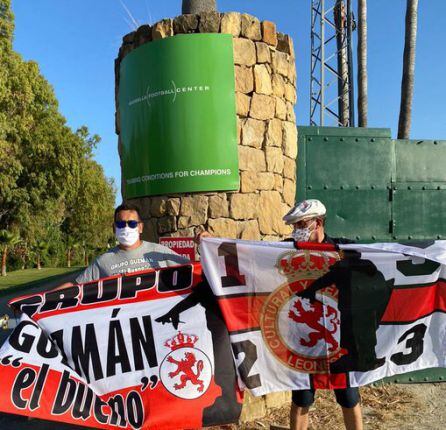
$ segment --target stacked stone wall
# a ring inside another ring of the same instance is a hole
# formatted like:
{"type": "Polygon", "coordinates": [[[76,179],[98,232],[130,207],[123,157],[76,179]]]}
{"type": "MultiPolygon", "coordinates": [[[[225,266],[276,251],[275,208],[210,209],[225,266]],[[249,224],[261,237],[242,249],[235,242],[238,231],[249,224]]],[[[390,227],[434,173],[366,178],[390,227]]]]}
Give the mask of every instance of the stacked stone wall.
{"type": "Polygon", "coordinates": [[[289,234],[290,230],[282,221],[283,214],[294,204],[295,194],[297,143],[297,133],[294,109],[296,101],[296,74],[293,44],[290,37],[277,31],[274,22],[260,21],[251,15],[232,12],[227,13],[207,12],[198,15],[182,15],[173,19],[164,19],[152,25],[143,25],[136,31],[126,35],[115,62],[116,86],[116,133],[120,133],[118,98],[119,72],[120,61],[130,52],[145,43],[159,39],[187,33],[224,33],[233,35],[235,86],[240,183],[240,189],[236,192],[213,192],[145,197],[131,200],[141,207],[145,228],[144,239],[157,242],[161,236],[193,236],[204,229],[214,236],[255,240],[278,240],[289,234]]]}

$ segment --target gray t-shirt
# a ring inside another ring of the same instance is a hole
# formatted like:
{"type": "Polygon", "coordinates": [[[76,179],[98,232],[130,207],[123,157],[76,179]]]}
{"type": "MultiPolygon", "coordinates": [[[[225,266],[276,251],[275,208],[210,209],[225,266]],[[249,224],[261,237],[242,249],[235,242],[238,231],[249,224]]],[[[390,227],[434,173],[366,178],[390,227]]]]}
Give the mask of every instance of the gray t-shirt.
{"type": "Polygon", "coordinates": [[[118,274],[129,273],[152,268],[159,268],[190,263],[188,259],[179,255],[165,246],[150,242],[142,241],[142,243],[138,248],[131,250],[122,250],[118,246],[97,257],[76,279],[76,283],[80,284],[90,282],[102,278],[118,274]]]}

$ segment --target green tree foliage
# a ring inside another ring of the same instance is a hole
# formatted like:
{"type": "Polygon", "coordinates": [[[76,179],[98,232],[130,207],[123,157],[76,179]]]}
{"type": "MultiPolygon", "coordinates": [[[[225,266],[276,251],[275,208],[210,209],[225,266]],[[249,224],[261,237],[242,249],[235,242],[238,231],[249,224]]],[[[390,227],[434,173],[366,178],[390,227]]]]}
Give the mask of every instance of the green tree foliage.
{"type": "Polygon", "coordinates": [[[30,249],[20,251],[30,256],[33,249],[40,262],[53,264],[64,261],[67,254],[66,244],[71,243],[81,243],[84,251],[104,246],[108,243],[114,202],[114,186],[105,176],[103,170],[93,159],[93,151],[100,138],[96,135],[90,135],[86,126],[74,132],[67,126],[65,118],[59,113],[57,100],[52,87],[40,73],[38,65],[32,61],[25,61],[12,48],[12,38],[14,25],[9,0],[0,0],[0,230],[19,232],[22,242],[30,249]]]}
{"type": "Polygon", "coordinates": [[[11,0],[0,0],[0,50],[10,50],[12,45],[12,37],[14,29],[14,18],[11,9],[11,0]]]}
{"type": "Polygon", "coordinates": [[[114,195],[114,187],[111,181],[104,181],[98,182],[97,177],[105,177],[101,166],[91,159],[84,159],[81,168],[81,174],[79,191],[71,201],[71,205],[67,209],[66,217],[62,226],[62,230],[66,236],[70,236],[75,243],[82,244],[83,252],[88,252],[89,249],[100,247],[108,243],[111,235],[113,235],[112,227],[114,195]]]}

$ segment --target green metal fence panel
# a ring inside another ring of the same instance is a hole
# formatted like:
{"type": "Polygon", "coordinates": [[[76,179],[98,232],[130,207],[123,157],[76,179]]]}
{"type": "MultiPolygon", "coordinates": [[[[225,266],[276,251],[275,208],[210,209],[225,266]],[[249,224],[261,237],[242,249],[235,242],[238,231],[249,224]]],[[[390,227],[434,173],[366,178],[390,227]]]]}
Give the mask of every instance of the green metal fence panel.
{"type": "Polygon", "coordinates": [[[446,368],[430,368],[427,369],[405,373],[405,374],[396,375],[392,377],[384,378],[381,382],[390,383],[421,383],[442,382],[446,381],[446,368]]]}
{"type": "Polygon", "coordinates": [[[423,186],[424,189],[415,189],[412,185],[412,189],[401,189],[399,187],[394,191],[393,208],[393,239],[397,240],[418,239],[446,239],[446,217],[443,216],[446,212],[446,189],[429,189],[423,186]]]}
{"type": "Polygon", "coordinates": [[[320,199],[326,205],[328,215],[326,223],[326,230],[332,236],[339,237],[343,237],[360,241],[388,240],[389,232],[389,220],[391,217],[391,207],[388,201],[389,192],[387,189],[381,190],[342,190],[313,190],[306,197],[320,199]]]}
{"type": "Polygon", "coordinates": [[[307,159],[312,160],[307,166],[306,175],[308,184],[315,189],[368,190],[386,189],[392,179],[393,164],[392,159],[392,142],[388,139],[332,137],[315,136],[307,147],[307,159]]]}
{"type": "Polygon", "coordinates": [[[446,141],[436,140],[391,140],[389,129],[343,128],[329,127],[299,127],[299,144],[297,174],[296,199],[318,198],[326,204],[328,212],[327,221],[327,230],[334,236],[350,237],[362,241],[380,240],[384,241],[416,239],[446,239],[446,217],[441,216],[446,210],[446,169],[443,164],[446,159],[446,141]]]}
{"type": "Polygon", "coordinates": [[[443,215],[446,211],[446,170],[445,166],[446,154],[446,141],[418,140],[395,140],[396,179],[393,185],[393,238],[397,240],[404,239],[446,239],[446,219],[443,215]]]}
{"type": "Polygon", "coordinates": [[[337,127],[298,127],[298,147],[296,197],[298,201],[307,198],[317,187],[322,189],[325,184],[336,188],[360,185],[377,186],[384,181],[379,181],[379,171],[385,172],[389,167],[389,161],[385,159],[386,153],[390,160],[390,164],[394,163],[393,154],[390,149],[391,142],[390,129],[341,128],[337,127]],[[372,161],[377,168],[376,170],[369,168],[369,164],[374,153],[368,144],[377,149],[382,163],[382,170],[379,161],[372,161]],[[368,173],[376,179],[376,184],[372,184],[372,180],[362,170],[363,166],[368,168],[368,173]],[[341,163],[345,168],[340,168],[338,163],[341,163]]]}
{"type": "Polygon", "coordinates": [[[389,240],[389,224],[391,217],[390,190],[394,169],[394,154],[393,143],[390,137],[390,129],[376,129],[299,127],[299,146],[297,174],[297,200],[308,198],[319,198],[327,207],[327,230],[332,236],[346,237],[362,241],[379,240],[389,240]]]}
{"type": "Polygon", "coordinates": [[[446,184],[446,170],[445,166],[446,156],[446,141],[418,140],[395,140],[396,162],[396,183],[426,182],[429,183],[440,182],[446,184]]]}
{"type": "MultiPolygon", "coordinates": [[[[296,201],[315,197],[327,205],[327,230],[331,236],[352,238],[361,241],[383,241],[421,239],[446,239],[446,169],[444,165],[446,158],[446,141],[392,140],[388,129],[341,128],[319,127],[299,127],[296,194],[296,201]]],[[[384,382],[412,383],[419,382],[437,382],[446,381],[446,369],[433,368],[385,379],[384,382]]]]}

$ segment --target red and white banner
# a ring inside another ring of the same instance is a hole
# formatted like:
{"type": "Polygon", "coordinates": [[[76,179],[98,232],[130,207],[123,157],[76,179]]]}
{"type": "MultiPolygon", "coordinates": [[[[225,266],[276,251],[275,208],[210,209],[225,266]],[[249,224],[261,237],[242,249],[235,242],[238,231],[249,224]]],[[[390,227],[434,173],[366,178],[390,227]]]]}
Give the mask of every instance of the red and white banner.
{"type": "Polygon", "coordinates": [[[93,283],[17,298],[9,304],[23,315],[21,321],[0,350],[0,411],[97,428],[189,429],[238,421],[242,401],[236,387],[236,369],[240,386],[249,388],[254,395],[293,389],[316,388],[340,388],[364,385],[387,376],[433,367],[446,367],[446,241],[412,244],[340,245],[340,250],[331,245],[299,244],[301,249],[288,242],[272,243],[207,238],[202,241],[202,262],[207,281],[202,277],[199,263],[106,278],[93,283]]]}
{"type": "Polygon", "coordinates": [[[206,285],[201,284],[201,266],[196,264],[142,272],[125,276],[116,276],[87,284],[16,299],[10,303],[12,307],[23,312],[22,319],[0,351],[0,378],[2,382],[0,393],[0,411],[97,428],[160,429],[194,428],[237,421],[241,409],[240,398],[236,390],[236,377],[227,332],[218,309],[206,297],[206,285]]]}
{"type": "Polygon", "coordinates": [[[365,245],[340,245],[341,253],[331,245],[302,244],[304,249],[296,249],[292,242],[273,243],[241,241],[207,238],[202,241],[201,250],[203,269],[221,308],[229,331],[241,384],[249,388],[255,396],[277,391],[312,388],[340,388],[363,385],[393,375],[426,368],[446,366],[446,285],[445,281],[446,241],[440,241],[415,245],[387,244],[365,245]]]}

